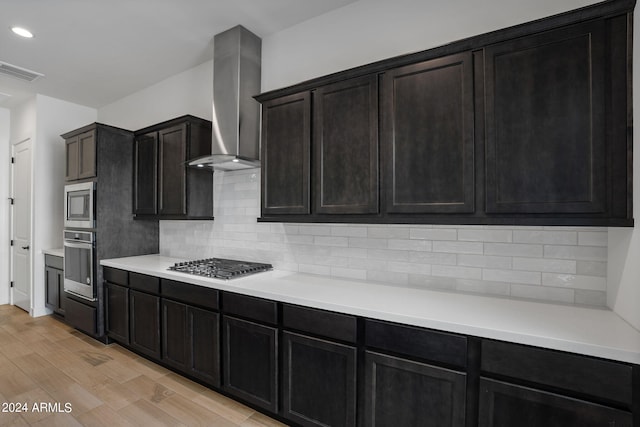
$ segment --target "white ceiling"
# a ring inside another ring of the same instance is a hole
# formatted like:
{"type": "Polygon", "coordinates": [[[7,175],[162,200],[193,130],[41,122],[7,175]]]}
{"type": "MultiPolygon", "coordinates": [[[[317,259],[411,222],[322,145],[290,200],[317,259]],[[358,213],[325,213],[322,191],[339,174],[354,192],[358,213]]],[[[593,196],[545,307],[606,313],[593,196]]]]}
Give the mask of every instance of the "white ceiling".
{"type": "Polygon", "coordinates": [[[171,76],[212,59],[212,38],[216,34],[240,23],[262,38],[298,23],[351,3],[356,0],[0,0],[0,61],[41,73],[46,76],[31,83],[0,75],[0,107],[10,108],[29,96],[37,93],[96,108],[101,107],[171,76]],[[34,33],[34,39],[24,39],[11,33],[10,28],[17,25],[25,27],[34,33]]]}

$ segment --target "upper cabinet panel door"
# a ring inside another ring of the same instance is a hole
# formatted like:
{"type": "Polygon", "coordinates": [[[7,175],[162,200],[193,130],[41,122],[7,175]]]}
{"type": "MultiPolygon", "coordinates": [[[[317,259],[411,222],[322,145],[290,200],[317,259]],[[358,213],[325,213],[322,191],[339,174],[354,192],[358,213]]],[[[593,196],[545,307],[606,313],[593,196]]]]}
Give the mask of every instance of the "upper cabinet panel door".
{"type": "Polygon", "coordinates": [[[78,178],[81,179],[95,177],[96,175],[96,131],[93,130],[83,133],[78,136],[78,178]]]}
{"type": "Polygon", "coordinates": [[[329,214],[378,213],[378,139],[377,76],[368,76],[321,87],[314,92],[314,158],[313,162],[315,182],[314,187],[316,212],[329,214]]]}
{"type": "Polygon", "coordinates": [[[392,70],[384,74],[382,86],[382,128],[381,139],[386,188],[386,201],[387,213],[461,213],[474,212],[474,120],[472,54],[468,52],[436,59],[392,70]]]}
{"type": "Polygon", "coordinates": [[[159,157],[159,214],[174,215],[186,215],[186,175],[185,164],[186,158],[187,124],[181,124],[170,128],[159,130],[158,135],[159,157]]]}
{"type": "Polygon", "coordinates": [[[138,136],[134,142],[134,214],[157,214],[157,166],[158,158],[157,154],[158,146],[157,133],[153,132],[148,134],[138,136]]]}
{"type": "Polygon", "coordinates": [[[66,139],[65,143],[66,165],[66,169],[65,180],[69,181],[78,179],[78,169],[79,139],[78,135],[73,137],[66,139]]]}
{"type": "Polygon", "coordinates": [[[266,215],[273,214],[308,214],[310,210],[309,190],[310,180],[310,92],[303,92],[263,103],[262,134],[262,213],[266,215]]]}
{"type": "Polygon", "coordinates": [[[488,47],[485,52],[486,98],[486,207],[488,213],[600,213],[605,211],[606,152],[605,139],[605,39],[604,22],[592,22],[509,41],[488,47]]]}

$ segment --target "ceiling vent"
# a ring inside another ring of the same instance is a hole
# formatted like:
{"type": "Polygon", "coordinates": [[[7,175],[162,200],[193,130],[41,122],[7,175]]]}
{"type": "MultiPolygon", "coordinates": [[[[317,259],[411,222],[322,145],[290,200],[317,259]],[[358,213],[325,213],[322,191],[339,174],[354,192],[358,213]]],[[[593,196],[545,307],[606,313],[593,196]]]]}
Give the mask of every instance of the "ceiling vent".
{"type": "Polygon", "coordinates": [[[8,76],[29,82],[32,82],[37,79],[44,76],[43,74],[23,68],[0,61],[0,75],[8,76]]]}

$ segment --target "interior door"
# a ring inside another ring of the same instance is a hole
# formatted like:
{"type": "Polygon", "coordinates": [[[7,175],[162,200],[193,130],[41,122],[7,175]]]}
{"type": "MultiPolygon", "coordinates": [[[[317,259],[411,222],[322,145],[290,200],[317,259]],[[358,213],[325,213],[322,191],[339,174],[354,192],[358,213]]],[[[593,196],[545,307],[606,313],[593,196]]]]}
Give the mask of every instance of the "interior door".
{"type": "Polygon", "coordinates": [[[12,296],[12,303],[30,313],[31,303],[31,229],[31,140],[27,139],[13,145],[14,166],[12,172],[12,196],[14,200],[11,219],[13,247],[12,245],[12,279],[13,283],[12,296]]]}

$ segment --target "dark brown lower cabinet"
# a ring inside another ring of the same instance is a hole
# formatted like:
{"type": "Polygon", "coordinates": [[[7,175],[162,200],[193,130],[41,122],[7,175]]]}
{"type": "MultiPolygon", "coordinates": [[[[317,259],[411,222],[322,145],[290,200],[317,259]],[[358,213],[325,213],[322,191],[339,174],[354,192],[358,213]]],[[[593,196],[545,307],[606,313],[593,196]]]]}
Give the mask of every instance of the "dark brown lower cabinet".
{"type": "Polygon", "coordinates": [[[283,352],[283,416],[304,426],[354,426],[356,418],[356,347],[349,346],[285,331],[282,336],[283,352]]]}
{"type": "Polygon", "coordinates": [[[105,326],[107,334],[109,337],[123,344],[129,344],[129,288],[108,282],[104,283],[106,306],[105,326]]]}
{"type": "Polygon", "coordinates": [[[130,332],[130,346],[134,349],[142,353],[160,360],[161,351],[160,346],[160,297],[153,295],[133,290],[130,290],[129,320],[130,332]]]}
{"type": "Polygon", "coordinates": [[[64,277],[62,269],[52,267],[45,264],[45,305],[54,311],[54,313],[64,316],[65,312],[66,299],[66,295],[64,292],[63,285],[64,277]]]}
{"type": "Polygon", "coordinates": [[[198,378],[215,387],[220,387],[219,362],[220,358],[219,343],[219,314],[214,312],[197,308],[181,303],[162,298],[162,361],[191,376],[198,378]]]}
{"type": "Polygon", "coordinates": [[[277,328],[264,325],[228,316],[223,316],[223,388],[229,393],[255,405],[275,413],[277,412],[278,379],[278,366],[277,351],[278,345],[277,328]]]}
{"type": "Polygon", "coordinates": [[[464,373],[392,356],[366,351],[365,356],[364,412],[360,420],[361,427],[383,426],[406,427],[421,426],[426,427],[465,426],[466,377],[464,373]]]}
{"type": "Polygon", "coordinates": [[[612,427],[632,426],[632,417],[631,413],[585,401],[508,383],[485,378],[481,378],[480,385],[480,417],[479,426],[508,427],[512,426],[531,427],[543,426],[548,427],[586,427],[593,426],[612,427]]]}

